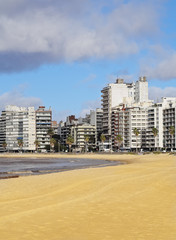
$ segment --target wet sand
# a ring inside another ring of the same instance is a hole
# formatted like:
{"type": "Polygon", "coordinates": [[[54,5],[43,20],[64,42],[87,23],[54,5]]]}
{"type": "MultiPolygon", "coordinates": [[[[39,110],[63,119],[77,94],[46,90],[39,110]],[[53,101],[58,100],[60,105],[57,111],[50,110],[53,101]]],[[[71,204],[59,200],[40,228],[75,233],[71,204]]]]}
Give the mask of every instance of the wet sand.
{"type": "Polygon", "coordinates": [[[121,240],[176,240],[176,157],[167,154],[161,155],[146,155],[142,156],[128,155],[90,155],[76,156],[79,157],[98,159],[121,160],[132,164],[110,166],[103,168],[93,168],[77,170],[46,175],[32,176],[3,180],[0,181],[0,235],[2,240],[35,239],[60,240],[102,240],[106,239],[121,240]]]}
{"type": "Polygon", "coordinates": [[[41,158],[36,158],[32,157],[28,158],[20,157],[3,157],[5,158],[0,157],[0,180],[2,179],[13,178],[22,176],[35,175],[47,174],[65,171],[69,171],[71,170],[87,168],[100,167],[111,166],[121,164],[121,162],[117,161],[102,160],[94,159],[78,158],[60,158],[54,157],[56,158],[46,157],[46,154],[45,157],[41,158]]]}

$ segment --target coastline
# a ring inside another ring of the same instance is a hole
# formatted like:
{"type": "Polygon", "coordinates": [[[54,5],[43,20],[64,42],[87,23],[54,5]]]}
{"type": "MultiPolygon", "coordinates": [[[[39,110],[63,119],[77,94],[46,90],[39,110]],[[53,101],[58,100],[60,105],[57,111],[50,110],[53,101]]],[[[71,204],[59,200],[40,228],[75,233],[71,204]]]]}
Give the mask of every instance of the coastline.
{"type": "Polygon", "coordinates": [[[14,239],[37,239],[65,240],[69,239],[74,240],[89,240],[110,239],[114,240],[118,239],[133,240],[141,239],[146,240],[154,240],[158,239],[165,240],[175,240],[176,232],[176,214],[175,203],[176,195],[175,190],[176,178],[175,174],[176,166],[176,157],[168,154],[156,155],[116,155],[112,154],[106,155],[103,154],[63,155],[61,153],[60,157],[97,158],[97,159],[116,160],[132,164],[126,164],[101,168],[92,168],[42,175],[22,177],[14,179],[0,180],[0,187],[1,192],[0,199],[0,224],[1,238],[9,240],[14,239]]]}

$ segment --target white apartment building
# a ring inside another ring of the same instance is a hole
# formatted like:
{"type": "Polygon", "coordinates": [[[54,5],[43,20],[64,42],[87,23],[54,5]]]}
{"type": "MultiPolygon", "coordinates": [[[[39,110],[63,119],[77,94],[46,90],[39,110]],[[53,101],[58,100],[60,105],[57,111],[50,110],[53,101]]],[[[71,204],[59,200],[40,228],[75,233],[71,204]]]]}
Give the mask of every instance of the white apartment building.
{"type": "Polygon", "coordinates": [[[89,136],[90,138],[89,143],[87,143],[87,147],[91,146],[91,147],[95,148],[95,130],[96,132],[95,126],[90,125],[85,123],[80,125],[71,126],[70,130],[71,130],[70,132],[74,139],[74,144],[73,144],[75,148],[79,151],[84,151],[86,146],[85,137],[85,136],[89,136]]]}
{"type": "Polygon", "coordinates": [[[110,136],[111,134],[111,112],[112,108],[117,106],[125,101],[130,102],[134,102],[134,91],[135,91],[133,83],[124,83],[124,80],[122,79],[117,79],[115,83],[108,84],[108,86],[102,89],[104,90],[100,91],[102,92],[102,99],[103,119],[103,131],[105,135],[110,136]]]}
{"type": "Polygon", "coordinates": [[[36,137],[36,132],[35,115],[35,111],[34,107],[29,107],[27,108],[23,107],[11,106],[7,106],[3,112],[2,110],[1,119],[1,132],[3,135],[4,141],[6,142],[8,151],[18,151],[20,148],[18,144],[18,140],[22,140],[23,144],[23,145],[20,150],[29,151],[34,151],[35,149],[35,144],[34,144],[36,137]]]}
{"type": "Polygon", "coordinates": [[[161,103],[157,103],[150,107],[149,106],[148,113],[148,123],[146,139],[146,148],[150,150],[154,150],[158,149],[163,148],[163,107],[161,103]],[[153,128],[156,128],[158,131],[158,133],[156,137],[154,136],[153,132],[153,128]]]}
{"type": "Polygon", "coordinates": [[[39,141],[40,145],[38,148],[41,152],[45,152],[47,147],[50,146],[50,136],[48,135],[48,131],[52,126],[52,113],[51,109],[45,109],[45,107],[43,106],[39,106],[35,113],[36,115],[36,139],[39,141]]]}
{"type": "Polygon", "coordinates": [[[146,147],[150,150],[158,149],[162,149],[164,148],[170,150],[176,148],[175,137],[175,133],[173,137],[169,132],[170,127],[176,127],[175,118],[176,120],[176,98],[171,98],[165,97],[167,98],[162,98],[162,102],[160,103],[153,104],[148,110],[148,119],[147,138],[146,147]],[[157,128],[158,132],[157,136],[155,138],[152,132],[152,128],[157,128]]]}
{"type": "Polygon", "coordinates": [[[148,102],[148,83],[146,77],[140,77],[138,81],[136,81],[135,86],[135,102],[137,103],[148,102]]]}
{"type": "Polygon", "coordinates": [[[131,149],[142,148],[145,146],[146,142],[146,131],[148,120],[148,113],[147,108],[140,107],[136,107],[126,108],[122,107],[120,108],[113,108],[112,111],[111,130],[112,128],[112,148],[115,149],[117,148],[117,144],[116,137],[117,135],[121,135],[123,139],[123,141],[121,147],[127,149],[131,149]],[[135,132],[133,132],[135,128],[137,128],[139,132],[139,134],[137,138],[134,133],[135,132]]]}
{"type": "Polygon", "coordinates": [[[98,145],[98,141],[100,141],[100,137],[103,131],[103,126],[102,128],[103,120],[103,110],[99,108],[95,109],[97,110],[90,110],[90,125],[96,126],[95,127],[96,131],[95,132],[95,144],[98,145]]]}
{"type": "Polygon", "coordinates": [[[121,104],[123,104],[128,107],[132,107],[135,103],[137,104],[147,102],[149,102],[148,97],[148,83],[146,79],[146,77],[140,77],[138,81],[135,83],[124,83],[124,79],[117,79],[115,83],[108,84],[108,86],[102,89],[102,99],[103,119],[103,133],[108,136],[108,135],[111,136],[111,118],[112,108],[117,107],[121,104]]]}
{"type": "Polygon", "coordinates": [[[176,98],[162,98],[163,112],[163,146],[164,148],[169,150],[174,149],[176,149],[176,137],[175,139],[176,133],[176,98]],[[175,129],[175,134],[172,136],[169,132],[170,127],[174,127],[175,129]]]}

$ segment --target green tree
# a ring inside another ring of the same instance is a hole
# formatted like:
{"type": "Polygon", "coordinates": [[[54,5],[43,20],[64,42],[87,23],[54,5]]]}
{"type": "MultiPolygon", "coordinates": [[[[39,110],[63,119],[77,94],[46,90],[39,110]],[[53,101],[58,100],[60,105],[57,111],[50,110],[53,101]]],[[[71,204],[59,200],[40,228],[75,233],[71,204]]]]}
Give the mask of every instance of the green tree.
{"type": "Polygon", "coordinates": [[[74,138],[70,135],[69,135],[66,140],[66,144],[68,144],[69,148],[69,152],[71,152],[71,147],[74,142],[74,138]]]}
{"type": "Polygon", "coordinates": [[[51,139],[54,134],[54,132],[53,128],[50,127],[47,132],[47,135],[51,136],[50,137],[51,139]]]}
{"type": "Polygon", "coordinates": [[[34,142],[36,149],[37,153],[38,151],[38,149],[40,145],[40,143],[38,139],[37,138],[34,142]]]}
{"type": "Polygon", "coordinates": [[[17,139],[18,145],[21,151],[22,151],[23,144],[23,140],[21,139],[17,139]]]}
{"type": "Polygon", "coordinates": [[[6,151],[7,145],[8,144],[4,141],[2,145],[4,149],[4,151],[6,151]]]}
{"type": "Polygon", "coordinates": [[[53,138],[50,139],[50,144],[52,151],[54,151],[54,147],[56,143],[56,140],[53,138]]]}
{"type": "Polygon", "coordinates": [[[85,152],[87,152],[87,146],[90,139],[90,136],[89,135],[85,135],[84,137],[85,145],[85,152]]]}
{"type": "Polygon", "coordinates": [[[120,134],[116,136],[115,139],[117,141],[118,147],[118,151],[120,151],[120,147],[123,141],[123,138],[120,134]]]}
{"type": "Polygon", "coordinates": [[[103,134],[101,134],[100,139],[102,144],[102,148],[104,151],[104,143],[106,139],[105,135],[103,134]]]}
{"type": "Polygon", "coordinates": [[[135,129],[134,127],[133,132],[136,137],[136,154],[137,152],[138,143],[137,145],[137,139],[140,133],[138,129],[136,127],[135,129]]]}
{"type": "MultiPolygon", "coordinates": [[[[47,135],[49,135],[50,140],[49,138],[50,142],[51,142],[51,139],[54,134],[54,131],[52,127],[50,127],[47,132],[47,135]]],[[[51,148],[51,144],[49,145],[51,148]]]]}
{"type": "Polygon", "coordinates": [[[171,126],[169,129],[169,133],[171,136],[171,150],[172,152],[172,147],[173,137],[175,133],[175,129],[174,126],[171,126]]]}
{"type": "Polygon", "coordinates": [[[158,134],[158,129],[154,127],[152,130],[152,132],[154,136],[155,140],[155,145],[156,143],[156,138],[158,134]]]}

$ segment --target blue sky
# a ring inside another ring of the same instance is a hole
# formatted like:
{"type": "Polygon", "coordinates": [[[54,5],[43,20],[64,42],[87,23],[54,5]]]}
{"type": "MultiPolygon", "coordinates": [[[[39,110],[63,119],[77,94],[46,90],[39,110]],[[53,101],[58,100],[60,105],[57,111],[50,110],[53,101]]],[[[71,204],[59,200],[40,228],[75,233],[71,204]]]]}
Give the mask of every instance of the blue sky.
{"type": "Polygon", "coordinates": [[[149,82],[150,98],[156,100],[163,96],[176,96],[176,14],[176,2],[172,0],[108,0],[71,0],[67,1],[57,0],[0,0],[0,78],[1,82],[0,95],[0,107],[1,111],[8,104],[15,104],[21,106],[35,106],[44,105],[53,109],[53,118],[57,120],[64,120],[67,115],[74,114],[84,116],[89,110],[100,106],[101,101],[101,89],[109,83],[114,82],[117,77],[122,77],[127,81],[136,81],[139,76],[146,75],[149,82]]]}

